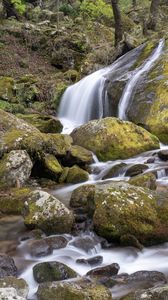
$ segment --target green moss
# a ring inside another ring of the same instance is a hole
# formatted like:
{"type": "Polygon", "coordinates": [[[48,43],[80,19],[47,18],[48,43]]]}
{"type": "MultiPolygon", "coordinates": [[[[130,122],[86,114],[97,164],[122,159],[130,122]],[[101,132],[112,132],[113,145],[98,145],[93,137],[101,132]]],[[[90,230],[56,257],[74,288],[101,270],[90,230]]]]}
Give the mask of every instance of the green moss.
{"type": "MultiPolygon", "coordinates": [[[[120,237],[124,235],[130,234],[132,235],[143,244],[149,245],[151,241],[155,241],[160,242],[160,238],[157,232],[158,225],[160,222],[156,209],[157,197],[150,190],[139,187],[134,187],[123,182],[123,183],[112,184],[98,187],[95,193],[95,201],[96,207],[93,219],[95,229],[98,234],[110,240],[115,240],[119,241],[120,237]]],[[[164,224],[163,228],[166,228],[166,224],[164,224]]],[[[162,238],[165,238],[165,235],[162,235],[162,238]]]]}
{"type": "Polygon", "coordinates": [[[77,183],[87,181],[89,178],[89,173],[84,170],[80,168],[76,165],[72,166],[74,167],[69,168],[68,173],[66,179],[66,183],[77,183]]]}
{"type": "Polygon", "coordinates": [[[54,155],[46,154],[44,158],[44,165],[45,167],[47,172],[51,173],[52,177],[54,177],[58,178],[58,177],[62,172],[63,170],[57,159],[56,159],[54,155]]]}
{"type": "Polygon", "coordinates": [[[67,87],[67,84],[63,83],[65,82],[60,82],[59,84],[58,82],[55,88],[55,90],[53,94],[52,103],[52,107],[56,109],[56,111],[59,106],[61,98],[67,87]]]}
{"type": "Polygon", "coordinates": [[[134,123],[122,121],[116,118],[104,118],[106,119],[90,121],[89,123],[85,124],[78,128],[71,134],[73,138],[75,144],[82,146],[85,148],[90,150],[97,155],[98,158],[103,161],[118,159],[122,159],[130,157],[139,153],[153,149],[159,148],[159,142],[157,138],[142,128],[137,126],[134,123]]]}
{"type": "Polygon", "coordinates": [[[0,100],[0,109],[2,109],[8,112],[13,113],[23,113],[25,109],[23,105],[15,103],[10,103],[6,101],[2,100],[0,100]]]}
{"type": "Polygon", "coordinates": [[[140,186],[151,189],[151,190],[155,190],[156,188],[156,176],[152,173],[147,173],[145,174],[139,175],[134,177],[129,180],[129,182],[131,185],[140,186]]]}
{"type": "Polygon", "coordinates": [[[144,62],[151,54],[153,50],[154,50],[156,46],[156,42],[150,41],[148,42],[147,42],[142,51],[140,55],[135,63],[132,68],[133,69],[140,67],[144,62]]]}
{"type": "Polygon", "coordinates": [[[58,119],[52,117],[52,116],[37,114],[17,114],[17,118],[18,117],[24,120],[28,123],[34,126],[39,130],[44,133],[58,133],[62,131],[62,125],[58,119]]]}
{"type": "Polygon", "coordinates": [[[29,195],[31,191],[29,188],[21,188],[19,189],[17,188],[13,188],[7,191],[5,189],[4,191],[2,190],[0,194],[0,211],[3,213],[8,214],[12,214],[21,215],[23,211],[24,207],[24,202],[27,201],[29,195]]]}
{"type": "Polygon", "coordinates": [[[10,77],[0,77],[0,97],[1,99],[11,101],[14,97],[14,79],[10,77]]]}

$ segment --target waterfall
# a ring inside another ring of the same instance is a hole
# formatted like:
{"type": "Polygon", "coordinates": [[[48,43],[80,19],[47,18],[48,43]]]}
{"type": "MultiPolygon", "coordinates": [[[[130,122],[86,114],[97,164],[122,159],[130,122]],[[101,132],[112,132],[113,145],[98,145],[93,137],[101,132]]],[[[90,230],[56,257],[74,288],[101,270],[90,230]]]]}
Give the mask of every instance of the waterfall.
{"type": "MultiPolygon", "coordinates": [[[[71,128],[78,126],[87,122],[92,119],[99,119],[106,116],[109,116],[108,99],[106,90],[105,85],[108,75],[112,77],[116,78],[116,76],[121,77],[121,74],[126,73],[130,67],[134,64],[136,60],[144,46],[143,44],[137,48],[133,50],[121,57],[117,60],[111,65],[107,67],[97,71],[87,76],[78,82],[71,86],[67,88],[61,100],[58,117],[61,119],[63,124],[68,128],[70,127],[70,123],[74,125],[71,128]]],[[[66,133],[66,129],[64,127],[64,133],[66,133]]]]}
{"type": "Polygon", "coordinates": [[[149,58],[138,68],[134,71],[124,90],[119,103],[118,112],[118,117],[121,119],[125,120],[127,119],[126,112],[132,95],[138,81],[144,73],[148,72],[152,67],[155,62],[157,61],[161,54],[163,50],[164,45],[164,41],[162,38],[159,43],[157,47],[153,52],[149,58]]]}
{"type": "Polygon", "coordinates": [[[111,65],[107,67],[97,71],[87,76],[78,82],[68,87],[62,97],[58,116],[61,120],[64,126],[63,133],[70,133],[72,129],[93,119],[99,119],[110,115],[109,104],[106,87],[106,83],[109,76],[113,81],[118,80],[122,81],[128,80],[128,81],[121,97],[119,104],[118,112],[118,117],[122,119],[126,119],[126,113],[129,102],[132,96],[138,81],[141,77],[143,75],[150,70],[153,65],[161,55],[164,45],[164,41],[162,38],[156,48],[150,56],[140,67],[133,71],[129,72],[130,68],[133,66],[143,49],[145,45],[144,44],[133,50],[128,52],[117,60],[111,65]]]}

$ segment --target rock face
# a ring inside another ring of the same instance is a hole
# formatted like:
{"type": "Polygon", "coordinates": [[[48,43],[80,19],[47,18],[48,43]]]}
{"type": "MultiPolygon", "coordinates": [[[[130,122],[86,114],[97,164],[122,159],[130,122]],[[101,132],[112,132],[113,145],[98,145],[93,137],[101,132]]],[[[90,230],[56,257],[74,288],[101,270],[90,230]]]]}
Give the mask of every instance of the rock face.
{"type": "Polygon", "coordinates": [[[95,193],[95,201],[96,209],[93,218],[94,228],[99,235],[106,238],[111,241],[118,241],[123,235],[130,234],[134,236],[143,244],[148,245],[158,243],[162,240],[168,240],[168,231],[166,215],[167,213],[167,201],[166,195],[163,195],[163,199],[159,199],[157,194],[150,190],[140,187],[136,187],[123,182],[113,184],[98,186],[95,193]]]}
{"type": "Polygon", "coordinates": [[[160,140],[164,143],[168,143],[168,126],[167,122],[168,112],[167,108],[168,104],[168,87],[167,83],[168,71],[168,45],[167,40],[164,51],[158,62],[151,70],[138,86],[133,100],[131,104],[128,109],[128,116],[130,120],[138,124],[141,124],[151,132],[157,136],[158,136],[160,140]]]}
{"type": "Polygon", "coordinates": [[[14,186],[18,186],[16,185],[22,186],[28,179],[31,173],[31,170],[33,166],[32,162],[28,154],[25,150],[14,150],[9,153],[10,154],[5,155],[1,161],[0,162],[0,180],[3,185],[14,186]]]}
{"type": "Polygon", "coordinates": [[[77,277],[77,273],[70,268],[64,264],[56,261],[51,261],[53,262],[46,262],[40,263],[34,266],[33,269],[33,274],[35,279],[38,283],[55,281],[59,281],[77,277]]]}
{"type": "Polygon", "coordinates": [[[38,228],[42,229],[45,233],[66,233],[70,232],[73,224],[74,219],[73,216],[72,212],[67,208],[57,199],[46,192],[40,190],[36,190],[30,194],[28,201],[25,204],[25,225],[31,228],[38,228]]]}
{"type": "Polygon", "coordinates": [[[127,158],[134,155],[147,150],[159,148],[159,143],[156,137],[152,135],[141,127],[137,126],[130,122],[122,121],[116,118],[104,118],[106,119],[96,120],[90,121],[90,122],[81,126],[73,131],[71,135],[72,135],[75,144],[82,146],[92,151],[96,154],[99,159],[105,161],[110,160],[127,158]]]}
{"type": "Polygon", "coordinates": [[[90,299],[95,300],[112,300],[112,297],[110,292],[107,288],[102,285],[98,285],[93,283],[87,282],[83,282],[77,281],[79,282],[69,282],[55,283],[57,282],[41,284],[39,287],[37,294],[37,299],[40,300],[63,300],[67,299],[76,300],[86,300],[90,299]]]}

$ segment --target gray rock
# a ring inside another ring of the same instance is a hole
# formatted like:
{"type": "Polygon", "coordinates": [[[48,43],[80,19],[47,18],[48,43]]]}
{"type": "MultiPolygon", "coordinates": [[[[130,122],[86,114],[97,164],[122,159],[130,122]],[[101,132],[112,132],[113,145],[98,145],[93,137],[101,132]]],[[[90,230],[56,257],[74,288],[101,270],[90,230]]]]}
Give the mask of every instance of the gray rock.
{"type": "Polygon", "coordinates": [[[0,254],[0,278],[3,278],[7,276],[16,276],[17,274],[17,269],[15,264],[13,258],[11,258],[11,257],[4,254],[0,254]]]}

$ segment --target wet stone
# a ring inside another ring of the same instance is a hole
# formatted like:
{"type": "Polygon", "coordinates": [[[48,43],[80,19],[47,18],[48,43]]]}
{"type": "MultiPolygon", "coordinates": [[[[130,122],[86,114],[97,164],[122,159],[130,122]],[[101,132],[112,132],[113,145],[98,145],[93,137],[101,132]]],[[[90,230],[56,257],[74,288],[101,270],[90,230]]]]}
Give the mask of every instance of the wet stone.
{"type": "Polygon", "coordinates": [[[102,264],[103,260],[103,257],[101,256],[94,256],[96,257],[92,257],[87,259],[81,258],[83,259],[78,259],[77,258],[76,263],[87,265],[94,266],[102,264]]]}
{"type": "Polygon", "coordinates": [[[49,245],[45,239],[41,239],[37,240],[32,240],[28,242],[28,248],[30,252],[31,255],[36,257],[40,257],[48,255],[52,253],[52,249],[50,245],[49,245]]]}
{"type": "Polygon", "coordinates": [[[61,236],[53,236],[45,238],[45,240],[50,247],[54,250],[56,249],[60,249],[66,247],[66,246],[68,242],[68,241],[65,237],[61,236]]]}
{"type": "Polygon", "coordinates": [[[148,166],[141,164],[138,164],[131,166],[127,168],[125,175],[126,176],[132,177],[138,175],[142,173],[149,168],[148,167],[148,166]]]}
{"type": "Polygon", "coordinates": [[[89,276],[93,276],[97,277],[102,276],[112,276],[117,274],[120,268],[120,267],[117,263],[113,263],[111,264],[103,267],[99,267],[89,271],[86,275],[89,276]]]}
{"type": "Polygon", "coordinates": [[[99,242],[95,239],[89,236],[85,236],[87,237],[77,237],[74,241],[70,242],[70,245],[74,246],[83,250],[87,252],[88,252],[94,248],[99,242]]]}
{"type": "Polygon", "coordinates": [[[167,161],[168,159],[168,150],[162,150],[158,152],[158,157],[163,161],[167,161]]]}

